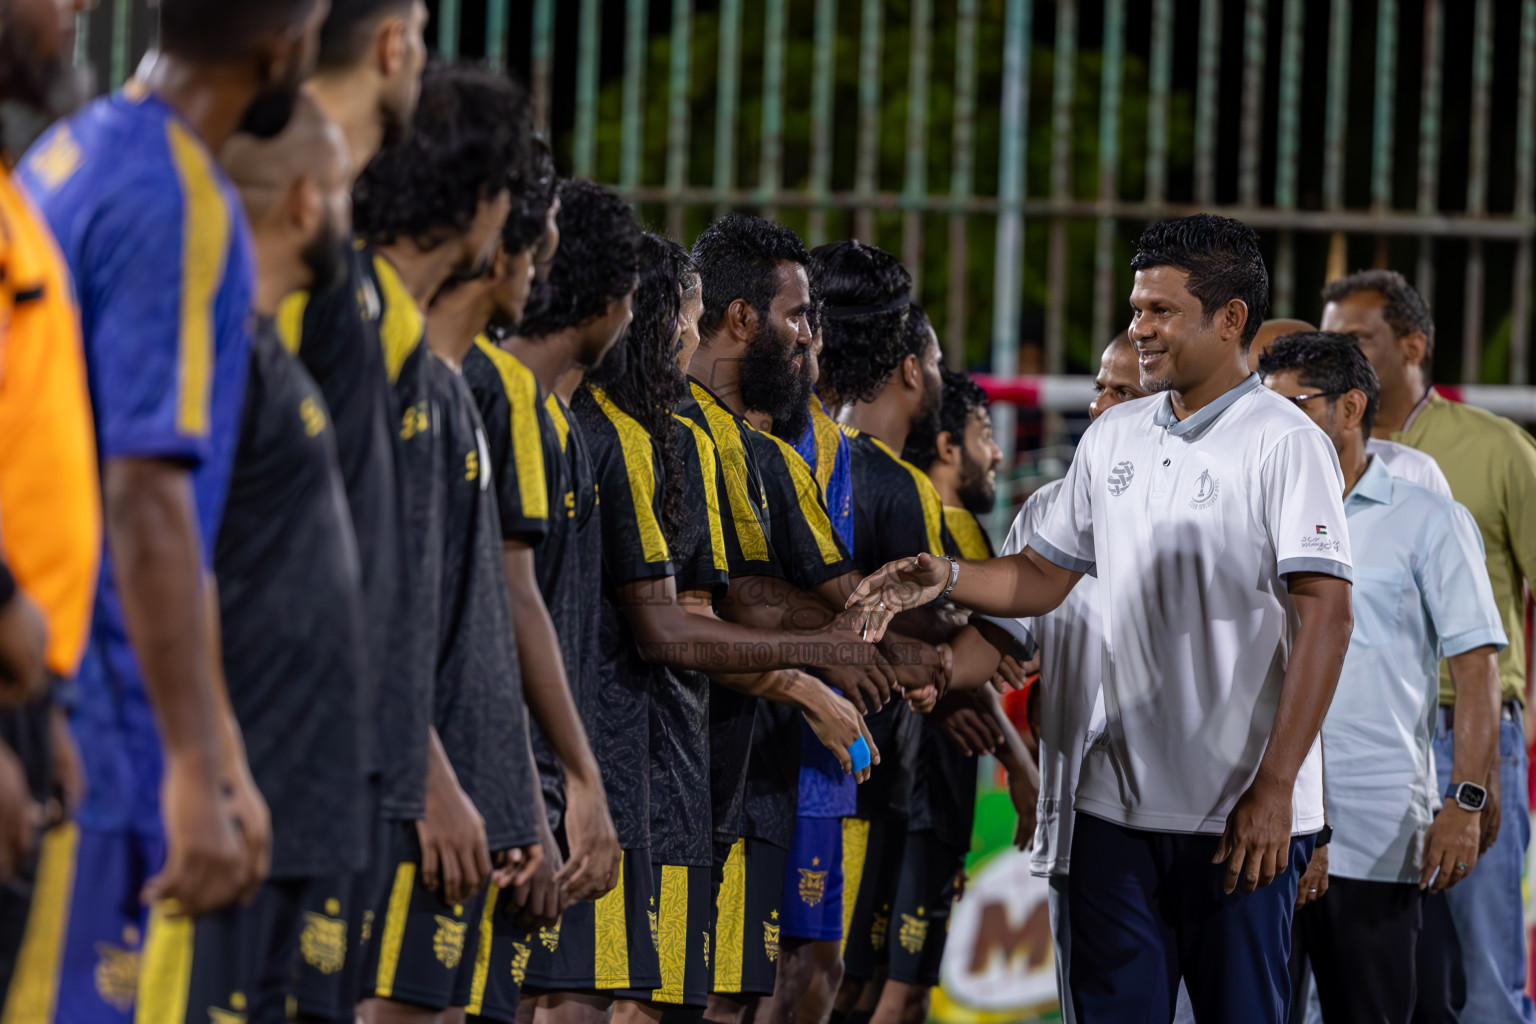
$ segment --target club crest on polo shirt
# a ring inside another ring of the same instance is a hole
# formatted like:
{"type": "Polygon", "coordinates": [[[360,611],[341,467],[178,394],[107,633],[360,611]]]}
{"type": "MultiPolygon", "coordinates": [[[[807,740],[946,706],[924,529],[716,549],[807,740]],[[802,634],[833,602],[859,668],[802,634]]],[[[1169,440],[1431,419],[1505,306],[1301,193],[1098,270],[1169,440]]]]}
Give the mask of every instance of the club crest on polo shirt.
{"type": "Polygon", "coordinates": [[[1195,491],[1190,503],[1191,508],[1201,510],[1209,508],[1216,503],[1219,497],[1220,486],[1217,478],[1213,477],[1208,469],[1203,471],[1196,482],[1195,491]]]}
{"type": "Polygon", "coordinates": [[[1108,476],[1107,485],[1111,496],[1118,496],[1124,493],[1130,486],[1134,476],[1134,463],[1128,460],[1117,463],[1108,476]]]}

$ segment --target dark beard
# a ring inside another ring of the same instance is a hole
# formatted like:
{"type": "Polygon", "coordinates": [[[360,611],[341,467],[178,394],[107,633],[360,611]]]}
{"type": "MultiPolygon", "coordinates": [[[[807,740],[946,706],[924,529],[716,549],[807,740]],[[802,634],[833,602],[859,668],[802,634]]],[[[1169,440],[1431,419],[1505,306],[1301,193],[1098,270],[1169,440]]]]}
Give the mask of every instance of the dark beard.
{"type": "Polygon", "coordinates": [[[984,468],[963,457],[961,476],[957,491],[963,508],[978,517],[991,512],[994,508],[996,496],[996,487],[984,468]]]}
{"type": "Polygon", "coordinates": [[[925,385],[923,401],[918,417],[919,421],[930,419],[937,411],[941,403],[943,394],[942,387],[942,380],[929,379],[925,378],[925,385]]]}
{"type": "Polygon", "coordinates": [[[314,294],[325,293],[335,287],[341,279],[348,254],[348,243],[331,219],[327,218],[320,231],[302,253],[302,259],[312,276],[309,290],[314,294]]]}
{"type": "Polygon", "coordinates": [[[747,409],[764,413],[773,418],[773,432],[782,438],[798,441],[810,426],[809,402],[814,383],[809,377],[808,364],[804,358],[797,360],[787,352],[776,331],[766,323],[760,323],[740,362],[739,381],[742,401],[747,409]]]}

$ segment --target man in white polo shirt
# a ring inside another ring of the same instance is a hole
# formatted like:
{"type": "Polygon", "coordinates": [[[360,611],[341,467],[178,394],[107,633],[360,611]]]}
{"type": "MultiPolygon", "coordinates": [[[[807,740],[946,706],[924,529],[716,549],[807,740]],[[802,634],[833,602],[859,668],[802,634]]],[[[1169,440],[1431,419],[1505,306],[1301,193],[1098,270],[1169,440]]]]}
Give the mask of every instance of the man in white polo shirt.
{"type": "Polygon", "coordinates": [[[1483,559],[1478,527],[1464,506],[1394,476],[1366,446],[1379,401],[1378,381],[1364,353],[1350,336],[1310,331],[1280,339],[1260,360],[1264,384],[1299,407],[1328,435],[1338,453],[1346,486],[1345,510],[1353,544],[1355,625],[1336,696],[1322,728],[1326,806],[1334,841],[1316,850],[1298,897],[1292,964],[1299,983],[1304,961],[1310,960],[1325,1021],[1371,1020],[1408,1024],[1415,1006],[1416,951],[1422,926],[1425,887],[1437,893],[1461,882],[1477,864],[1485,780],[1497,751],[1500,693],[1496,654],[1507,642],[1483,559]],[[1455,754],[1450,792],[1440,793],[1432,748],[1442,655],[1448,659],[1455,690],[1455,754]]]}
{"type": "Polygon", "coordinates": [[[1082,1021],[1172,1020],[1181,976],[1198,1018],[1210,1021],[1285,1021],[1290,989],[1287,965],[1296,883],[1324,821],[1318,736],[1351,635],[1350,560],[1338,460],[1329,441],[1296,406],[1262,387],[1246,365],[1246,351],[1267,307],[1268,277],[1253,231],[1239,222],[1204,214],[1155,225],[1137,243],[1130,329],[1144,388],[1168,392],[1111,409],[1091,425],[1041,529],[1021,553],[980,563],[923,556],[893,562],[865,580],[850,600],[868,616],[870,636],[879,635],[892,614],[942,596],[989,615],[1041,615],[1060,604],[1084,572],[1097,569],[1105,641],[1102,680],[1108,726],[1085,755],[1077,794],[1070,880],[1071,993],[1082,1021]]]}

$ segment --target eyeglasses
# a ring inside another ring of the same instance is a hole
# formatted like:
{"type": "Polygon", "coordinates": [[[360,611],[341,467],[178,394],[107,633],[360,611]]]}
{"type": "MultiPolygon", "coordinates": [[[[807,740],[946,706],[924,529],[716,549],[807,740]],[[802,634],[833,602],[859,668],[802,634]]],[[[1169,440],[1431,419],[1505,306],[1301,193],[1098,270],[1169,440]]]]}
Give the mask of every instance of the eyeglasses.
{"type": "Polygon", "coordinates": [[[1300,407],[1302,403],[1313,399],[1322,398],[1334,399],[1345,393],[1341,391],[1331,391],[1329,392],[1322,392],[1293,396],[1284,396],[1289,401],[1300,407]]]}

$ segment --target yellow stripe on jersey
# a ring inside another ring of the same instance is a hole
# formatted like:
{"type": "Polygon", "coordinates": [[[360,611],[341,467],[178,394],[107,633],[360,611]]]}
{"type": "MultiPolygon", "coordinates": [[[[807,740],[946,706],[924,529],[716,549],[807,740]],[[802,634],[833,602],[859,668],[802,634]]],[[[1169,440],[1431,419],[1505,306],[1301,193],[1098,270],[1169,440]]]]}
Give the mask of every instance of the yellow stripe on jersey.
{"type": "Polygon", "coordinates": [[[813,396],[810,401],[811,419],[818,461],[815,470],[818,485],[822,493],[823,501],[827,501],[827,492],[834,470],[839,441],[838,425],[830,418],[818,397],[813,396]]]}
{"type": "Polygon", "coordinates": [[[776,443],[793,480],[799,511],[816,540],[818,549],[825,563],[830,565],[842,561],[843,555],[839,550],[832,525],[824,504],[825,498],[824,491],[797,450],[773,434],[763,434],[776,443]],[[822,494],[821,502],[815,498],[818,492],[822,494]]]}
{"type": "Polygon", "coordinates": [[[493,939],[494,921],[500,888],[492,881],[488,887],[479,928],[479,936],[469,1002],[465,1008],[466,1013],[478,1015],[482,1012],[484,997],[488,982],[493,939]]]}
{"type": "Polygon", "coordinates": [[[694,439],[700,462],[705,493],[706,506],[710,513],[708,519],[714,567],[721,572],[729,572],[728,558],[720,518],[719,496],[716,479],[717,453],[708,433],[692,420],[674,413],[674,417],[690,431],[694,439]]]}
{"type": "Polygon", "coordinates": [[[653,991],[652,997],[655,1001],[672,1004],[682,1004],[686,976],[688,933],[688,867],[664,864],[661,869],[661,882],[658,906],[658,954],[663,987],[653,991]]]}
{"type": "Polygon", "coordinates": [[[840,953],[846,950],[846,946],[851,929],[857,896],[861,883],[866,860],[871,821],[857,818],[844,818],[843,823],[843,934],[840,946],[840,953]]]}
{"type": "Polygon", "coordinates": [[[176,425],[181,434],[205,436],[209,428],[209,405],[216,345],[215,303],[226,265],[230,233],[230,213],[215,177],[207,150],[179,121],[167,121],[167,139],[184,200],[176,425]]]}
{"type": "Polygon", "coordinates": [[[510,408],[510,425],[519,493],[524,517],[532,519],[549,519],[549,511],[542,443],[537,414],[538,402],[538,385],[531,371],[513,356],[499,348],[482,335],[476,338],[475,344],[491,361],[497,370],[510,408]]]}
{"type": "Polygon", "coordinates": [[[374,254],[373,264],[380,288],[382,308],[379,326],[379,333],[388,378],[391,384],[396,382],[406,360],[422,341],[424,333],[424,321],[421,311],[391,263],[382,255],[374,254]]]}
{"type": "Polygon", "coordinates": [[[79,827],[71,821],[51,829],[43,837],[24,938],[15,962],[11,983],[0,1018],[0,1024],[41,1024],[54,1021],[64,946],[74,884],[79,834],[79,827]]]}
{"type": "Polygon", "coordinates": [[[717,899],[714,984],[713,991],[730,994],[740,991],[743,976],[746,866],[745,861],[745,839],[738,839],[731,848],[723,870],[723,878],[717,899]]]}
{"type": "Polygon", "coordinates": [[[629,854],[622,850],[617,886],[594,904],[594,989],[629,989],[628,936],[624,873],[629,854]]]}
{"type": "Polygon", "coordinates": [[[563,407],[555,395],[551,394],[546,397],[545,406],[554,423],[562,452],[566,450],[570,429],[570,425],[563,407]]]}
{"type": "Polygon", "coordinates": [[[303,318],[310,298],[308,291],[294,293],[285,298],[280,305],[275,322],[279,338],[287,351],[291,354],[297,354],[301,346],[303,318]]]}
{"type": "Polygon", "coordinates": [[[896,454],[884,443],[872,435],[868,435],[870,440],[911,475],[922,505],[929,553],[935,556],[943,556],[945,552],[942,539],[942,503],[936,489],[926,474],[896,454]]]}
{"type": "Polygon", "coordinates": [[[968,559],[986,559],[990,557],[990,549],[984,533],[976,517],[966,509],[948,506],[943,506],[944,521],[959,551],[961,557],[968,559]]]}
{"type": "Polygon", "coordinates": [[[380,998],[389,998],[393,993],[393,987],[401,954],[415,881],[416,865],[411,862],[400,862],[397,867],[386,914],[383,932],[380,938],[380,954],[374,993],[380,998]]]}
{"type": "Polygon", "coordinates": [[[744,559],[751,561],[767,561],[769,557],[766,538],[750,497],[745,449],[735,420],[729,411],[721,407],[707,389],[696,383],[689,383],[692,393],[704,413],[713,440],[720,457],[738,543],[744,559]]]}
{"type": "Polygon", "coordinates": [[[159,901],[152,907],[142,952],[135,1019],[136,1024],[178,1024],[186,1019],[193,967],[194,941],[194,920],[189,917],[167,917],[168,901],[159,901]]]}
{"type": "Polygon", "coordinates": [[[600,387],[592,387],[589,392],[615,429],[623,454],[644,556],[647,563],[666,562],[669,557],[666,539],[656,518],[653,503],[656,487],[651,436],[639,423],[616,406],[600,387]]]}

